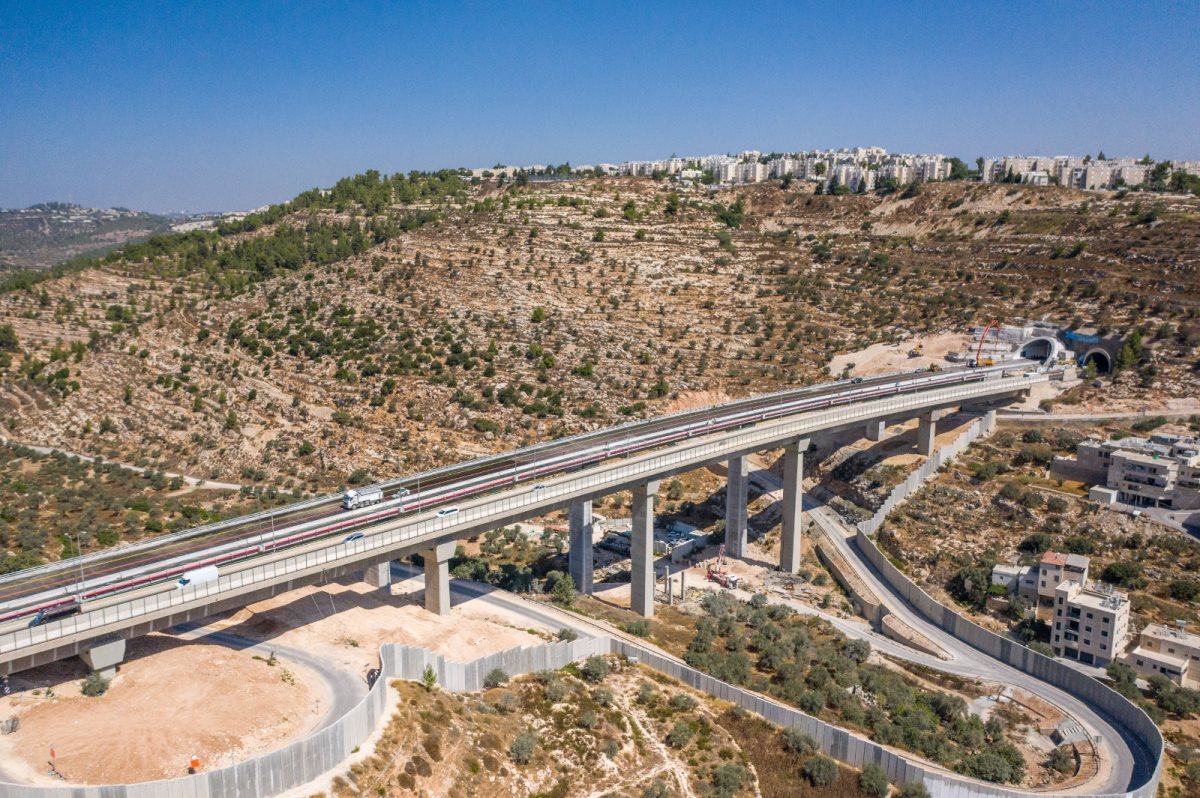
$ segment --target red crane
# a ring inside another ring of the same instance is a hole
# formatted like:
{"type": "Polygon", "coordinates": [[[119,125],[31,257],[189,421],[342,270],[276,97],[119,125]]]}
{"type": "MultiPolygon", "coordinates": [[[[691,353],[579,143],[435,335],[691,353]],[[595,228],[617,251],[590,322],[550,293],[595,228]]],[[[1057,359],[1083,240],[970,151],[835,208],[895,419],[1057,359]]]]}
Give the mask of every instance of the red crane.
{"type": "Polygon", "coordinates": [[[992,320],[984,329],[982,334],[974,363],[975,367],[980,365],[982,350],[987,334],[998,324],[998,320],[992,320]]]}

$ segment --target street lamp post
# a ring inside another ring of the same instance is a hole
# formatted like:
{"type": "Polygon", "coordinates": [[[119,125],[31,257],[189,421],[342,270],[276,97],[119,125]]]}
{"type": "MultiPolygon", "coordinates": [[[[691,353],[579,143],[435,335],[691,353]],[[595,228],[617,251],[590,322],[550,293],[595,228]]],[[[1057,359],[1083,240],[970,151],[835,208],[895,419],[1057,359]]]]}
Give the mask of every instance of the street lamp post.
{"type": "Polygon", "coordinates": [[[78,529],[75,531],[75,535],[77,546],[77,556],[79,560],[80,586],[80,590],[81,594],[86,588],[86,585],[84,577],[84,566],[82,558],[83,557],[81,541],[81,533],[78,529]]]}

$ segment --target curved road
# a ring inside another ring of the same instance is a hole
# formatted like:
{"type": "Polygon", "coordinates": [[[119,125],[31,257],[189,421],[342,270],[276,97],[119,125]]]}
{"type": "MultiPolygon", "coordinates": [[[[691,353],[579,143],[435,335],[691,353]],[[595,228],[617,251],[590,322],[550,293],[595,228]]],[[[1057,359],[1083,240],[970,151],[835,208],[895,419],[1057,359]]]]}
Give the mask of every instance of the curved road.
{"type": "Polygon", "coordinates": [[[826,536],[856,570],[859,576],[887,606],[888,611],[931,639],[951,656],[948,662],[910,649],[903,658],[941,670],[1001,684],[1014,685],[1059,707],[1080,722],[1094,739],[1098,738],[1103,760],[1109,767],[1108,773],[1100,785],[1087,784],[1086,794],[1116,794],[1126,792],[1137,775],[1150,773],[1153,768],[1152,756],[1143,746],[1131,744],[1108,719],[1090,705],[1066,692],[989,656],[951,635],[929,621],[893,591],[866,559],[858,553],[856,545],[847,536],[848,529],[836,512],[805,496],[805,509],[825,532],[826,536]]]}

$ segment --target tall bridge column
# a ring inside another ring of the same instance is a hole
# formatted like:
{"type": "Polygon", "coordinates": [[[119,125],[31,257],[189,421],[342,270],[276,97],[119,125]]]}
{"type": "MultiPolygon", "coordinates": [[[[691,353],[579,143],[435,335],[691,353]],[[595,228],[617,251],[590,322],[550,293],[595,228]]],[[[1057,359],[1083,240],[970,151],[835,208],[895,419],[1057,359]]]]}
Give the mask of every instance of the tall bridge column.
{"type": "Polygon", "coordinates": [[[449,616],[451,607],[450,596],[448,562],[454,553],[456,544],[453,540],[438,544],[431,549],[421,552],[424,563],[425,595],[425,609],[441,616],[449,616]]]}
{"type": "Polygon", "coordinates": [[[592,502],[588,500],[576,500],[571,503],[569,509],[569,537],[568,570],[578,592],[585,595],[591,595],[593,591],[593,529],[592,502]]]}
{"type": "Polygon", "coordinates": [[[726,551],[730,556],[740,558],[745,555],[747,544],[748,464],[744,454],[729,458],[727,465],[727,487],[726,498],[725,543],[726,551]]]}
{"type": "Polygon", "coordinates": [[[653,571],[654,555],[653,546],[654,498],[659,488],[660,481],[654,481],[635,487],[632,491],[633,524],[631,538],[631,610],[645,618],[653,617],[654,587],[654,575],[653,571]]]}
{"type": "Polygon", "coordinates": [[[917,446],[918,453],[926,457],[931,457],[934,451],[936,435],[936,425],[937,419],[932,411],[924,413],[919,417],[917,446]]]}
{"type": "Polygon", "coordinates": [[[117,666],[123,661],[126,649],[126,641],[123,637],[94,642],[90,648],[80,654],[80,658],[92,670],[97,672],[106,680],[112,679],[115,675],[117,666]]]}
{"type": "Polygon", "coordinates": [[[936,427],[937,422],[950,414],[951,409],[940,409],[923,412],[919,417],[917,449],[918,453],[926,457],[931,457],[934,451],[937,432],[936,427]]]}
{"type": "Polygon", "coordinates": [[[803,470],[804,454],[810,443],[809,439],[802,439],[784,447],[783,500],[783,518],[780,557],[780,570],[789,573],[797,573],[800,567],[802,548],[803,470]]]}
{"type": "Polygon", "coordinates": [[[886,422],[882,419],[869,421],[866,426],[866,438],[871,441],[880,441],[884,437],[886,430],[886,422]]]}

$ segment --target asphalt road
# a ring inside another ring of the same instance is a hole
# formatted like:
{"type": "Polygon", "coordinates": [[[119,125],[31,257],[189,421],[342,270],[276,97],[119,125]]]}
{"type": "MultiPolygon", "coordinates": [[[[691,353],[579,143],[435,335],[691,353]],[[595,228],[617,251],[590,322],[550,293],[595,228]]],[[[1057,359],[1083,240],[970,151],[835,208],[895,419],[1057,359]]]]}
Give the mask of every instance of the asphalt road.
{"type": "Polygon", "coordinates": [[[805,496],[805,509],[828,534],[827,536],[891,612],[936,643],[952,657],[948,662],[910,650],[903,658],[944,671],[1000,684],[1011,685],[1044,699],[1062,709],[1081,723],[1093,737],[1099,737],[1103,757],[1110,770],[1100,784],[1086,784],[1086,794],[1122,793],[1132,786],[1135,779],[1149,773],[1153,766],[1150,752],[1121,734],[1108,718],[1083,701],[1062,690],[988,656],[929,622],[901,597],[892,591],[876,570],[859,552],[856,545],[845,537],[846,527],[834,511],[805,496]]]}
{"type": "MultiPolygon", "coordinates": [[[[83,592],[85,600],[91,592],[121,581],[125,573],[184,558],[199,560],[201,553],[224,544],[243,541],[249,544],[270,539],[284,528],[342,513],[338,497],[330,497],[325,504],[297,509],[284,508],[270,517],[238,522],[194,535],[175,536],[156,546],[137,546],[88,555],[81,559],[64,561],[60,567],[33,569],[0,577],[0,607],[36,605],[32,597],[83,592]],[[81,567],[86,591],[80,591],[81,567]]],[[[868,378],[859,384],[835,383],[738,401],[728,404],[593,432],[421,475],[390,486],[385,495],[390,499],[403,489],[414,491],[413,501],[425,510],[443,501],[434,496],[423,499],[430,491],[461,481],[504,471],[516,465],[546,460],[633,436],[676,429],[685,424],[716,418],[724,414],[766,409],[798,397],[812,398],[934,377],[929,372],[868,378]]],[[[948,368],[941,376],[948,376],[969,370],[948,368]]]]}

